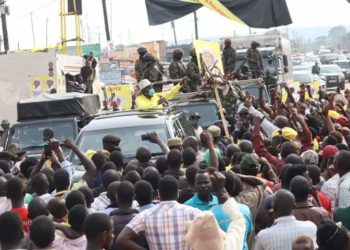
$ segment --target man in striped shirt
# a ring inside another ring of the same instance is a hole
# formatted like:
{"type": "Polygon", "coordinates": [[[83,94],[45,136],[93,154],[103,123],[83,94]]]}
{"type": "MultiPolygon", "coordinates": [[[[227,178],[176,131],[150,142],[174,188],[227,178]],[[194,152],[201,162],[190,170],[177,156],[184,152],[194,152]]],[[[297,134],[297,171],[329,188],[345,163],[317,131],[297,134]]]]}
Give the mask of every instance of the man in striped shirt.
{"type": "Polygon", "coordinates": [[[161,201],[158,206],[146,210],[137,215],[124,229],[118,236],[117,243],[120,248],[127,249],[143,249],[142,247],[136,244],[134,240],[138,234],[144,232],[148,243],[149,249],[158,250],[156,249],[171,250],[175,249],[180,250],[185,249],[191,250],[190,246],[185,242],[185,238],[187,227],[187,222],[192,221],[196,215],[201,211],[197,209],[189,206],[180,204],[176,201],[177,199],[179,186],[177,180],[172,176],[164,176],[159,183],[159,192],[161,201]]]}
{"type": "Polygon", "coordinates": [[[273,211],[275,218],[274,224],[269,228],[263,230],[258,233],[253,250],[262,250],[266,249],[273,250],[292,250],[292,245],[294,240],[296,240],[300,236],[309,236],[314,242],[315,247],[316,245],[316,234],[317,228],[315,224],[309,221],[298,221],[292,214],[293,209],[295,205],[295,199],[292,193],[286,190],[282,189],[275,193],[273,200],[273,211]]]}

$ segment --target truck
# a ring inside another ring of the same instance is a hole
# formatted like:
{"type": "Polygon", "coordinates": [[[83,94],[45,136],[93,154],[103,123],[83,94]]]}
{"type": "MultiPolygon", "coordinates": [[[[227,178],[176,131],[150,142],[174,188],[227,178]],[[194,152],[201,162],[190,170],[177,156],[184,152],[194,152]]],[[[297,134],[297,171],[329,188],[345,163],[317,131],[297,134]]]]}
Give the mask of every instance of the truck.
{"type": "MultiPolygon", "coordinates": [[[[48,128],[52,130],[55,138],[61,141],[68,139],[74,140],[78,134],[79,130],[90,122],[100,110],[100,102],[99,95],[75,93],[66,93],[64,94],[43,94],[39,96],[21,100],[17,104],[17,121],[11,127],[9,123],[2,122],[3,132],[0,146],[6,151],[11,144],[17,144],[21,150],[26,151],[28,156],[40,158],[45,145],[43,131],[48,128]]],[[[65,152],[67,156],[68,151],[65,152]]]]}
{"type": "MultiPolygon", "coordinates": [[[[61,55],[52,50],[45,52],[27,52],[11,53],[0,56],[0,66],[2,70],[0,77],[0,85],[2,89],[2,97],[0,113],[0,120],[7,120],[11,123],[15,122],[17,113],[16,109],[18,101],[28,98],[39,96],[44,93],[66,93],[66,82],[73,76],[80,74],[80,69],[84,64],[84,57],[61,55]]],[[[95,71],[97,75],[94,84],[94,88],[97,94],[101,94],[98,85],[98,70],[95,71]]]]}
{"type": "Polygon", "coordinates": [[[232,45],[236,51],[236,61],[235,70],[236,70],[243,65],[247,65],[246,59],[246,55],[247,49],[249,49],[252,41],[258,42],[261,46],[257,48],[262,56],[265,76],[269,76],[270,78],[267,82],[269,83],[267,87],[271,87],[273,85],[279,84],[283,82],[293,83],[292,54],[291,44],[289,40],[278,33],[275,34],[271,34],[257,35],[256,34],[245,36],[238,36],[222,38],[220,43],[223,44],[225,39],[231,39],[232,45]]]}

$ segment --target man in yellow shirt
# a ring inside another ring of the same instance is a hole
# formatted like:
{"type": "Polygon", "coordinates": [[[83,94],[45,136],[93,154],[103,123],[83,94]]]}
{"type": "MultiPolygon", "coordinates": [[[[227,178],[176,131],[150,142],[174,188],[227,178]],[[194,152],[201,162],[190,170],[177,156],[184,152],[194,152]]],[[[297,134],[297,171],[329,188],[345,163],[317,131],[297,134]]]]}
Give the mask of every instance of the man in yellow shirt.
{"type": "Polygon", "coordinates": [[[136,109],[144,110],[161,109],[163,108],[163,103],[167,104],[167,101],[172,99],[179,91],[183,86],[185,82],[185,79],[181,81],[181,82],[174,86],[169,90],[165,92],[155,93],[152,84],[148,79],[145,79],[139,82],[139,88],[142,94],[138,96],[135,101],[136,105],[136,109]]]}

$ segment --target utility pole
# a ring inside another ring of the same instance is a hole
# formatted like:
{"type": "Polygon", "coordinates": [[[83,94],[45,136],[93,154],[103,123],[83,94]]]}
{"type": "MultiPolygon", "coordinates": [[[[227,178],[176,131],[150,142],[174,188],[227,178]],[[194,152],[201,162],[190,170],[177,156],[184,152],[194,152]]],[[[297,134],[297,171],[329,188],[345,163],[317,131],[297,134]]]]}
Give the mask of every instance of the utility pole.
{"type": "Polygon", "coordinates": [[[113,40],[113,18],[112,20],[113,15],[112,13],[113,7],[112,3],[113,3],[111,0],[110,7],[110,32],[111,40],[113,40]]]}
{"type": "Polygon", "coordinates": [[[195,10],[194,13],[194,17],[195,31],[195,37],[198,41],[198,27],[197,20],[198,22],[197,15],[196,11],[195,10]]]}
{"type": "Polygon", "coordinates": [[[104,17],[105,29],[106,33],[106,37],[107,41],[108,41],[112,40],[110,39],[110,35],[108,21],[107,11],[106,4],[106,0],[102,0],[103,13],[104,17]]]}
{"type": "Polygon", "coordinates": [[[36,47],[35,40],[34,27],[33,23],[32,12],[30,12],[31,21],[32,31],[33,43],[34,49],[36,47]]]}
{"type": "Polygon", "coordinates": [[[173,20],[171,23],[172,30],[173,28],[174,40],[176,47],[177,45],[177,37],[176,32],[175,23],[173,20]]]}
{"type": "Polygon", "coordinates": [[[7,28],[6,15],[9,15],[9,10],[7,5],[5,5],[6,0],[0,0],[1,19],[2,24],[3,38],[4,44],[4,48],[5,52],[9,51],[9,44],[7,28]]]}

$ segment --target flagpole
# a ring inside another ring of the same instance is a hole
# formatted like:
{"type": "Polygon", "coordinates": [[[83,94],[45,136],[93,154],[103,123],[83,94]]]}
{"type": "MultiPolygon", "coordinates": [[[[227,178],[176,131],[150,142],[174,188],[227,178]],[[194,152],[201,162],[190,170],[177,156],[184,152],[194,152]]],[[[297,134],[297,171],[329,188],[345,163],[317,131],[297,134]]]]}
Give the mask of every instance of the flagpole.
{"type": "Polygon", "coordinates": [[[198,41],[198,26],[197,22],[198,18],[197,20],[197,14],[195,10],[194,12],[194,16],[195,30],[195,37],[198,41]]]}
{"type": "Polygon", "coordinates": [[[176,33],[175,22],[173,21],[172,20],[171,25],[173,30],[174,38],[175,46],[177,46],[177,37],[176,33]]]}

